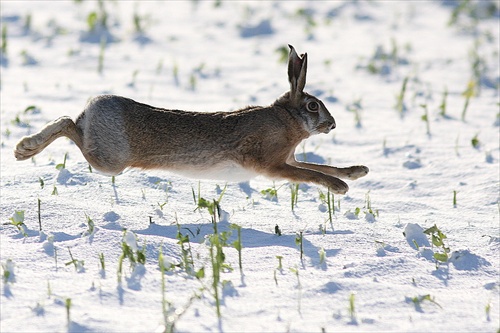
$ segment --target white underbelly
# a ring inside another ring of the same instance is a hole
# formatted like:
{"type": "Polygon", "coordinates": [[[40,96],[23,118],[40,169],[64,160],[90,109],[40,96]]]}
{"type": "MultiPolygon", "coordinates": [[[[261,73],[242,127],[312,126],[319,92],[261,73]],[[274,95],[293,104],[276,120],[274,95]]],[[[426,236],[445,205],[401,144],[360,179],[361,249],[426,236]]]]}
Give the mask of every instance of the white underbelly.
{"type": "Polygon", "coordinates": [[[259,175],[255,171],[244,168],[240,165],[236,163],[232,162],[223,162],[216,165],[209,167],[202,167],[198,168],[188,167],[181,169],[171,170],[176,173],[190,178],[201,179],[205,179],[222,180],[240,182],[249,180],[259,175]]]}

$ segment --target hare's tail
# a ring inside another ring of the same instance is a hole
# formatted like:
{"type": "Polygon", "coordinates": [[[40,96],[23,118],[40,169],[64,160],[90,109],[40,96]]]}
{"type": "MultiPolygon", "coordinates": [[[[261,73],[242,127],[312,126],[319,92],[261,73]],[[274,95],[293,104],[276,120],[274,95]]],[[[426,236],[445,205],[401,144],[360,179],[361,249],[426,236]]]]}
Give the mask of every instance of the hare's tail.
{"type": "Polygon", "coordinates": [[[60,137],[65,136],[72,140],[80,149],[82,146],[82,136],[78,128],[70,117],[65,116],[57,119],[49,123],[39,132],[22,138],[16,146],[14,153],[17,160],[25,160],[34,156],[39,153],[55,140],[60,137]]]}

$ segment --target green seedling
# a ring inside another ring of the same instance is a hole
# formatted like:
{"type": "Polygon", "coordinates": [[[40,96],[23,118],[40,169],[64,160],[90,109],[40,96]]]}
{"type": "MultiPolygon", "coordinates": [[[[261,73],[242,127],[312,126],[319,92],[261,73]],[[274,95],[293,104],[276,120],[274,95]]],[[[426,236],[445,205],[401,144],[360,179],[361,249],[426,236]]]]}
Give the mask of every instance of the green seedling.
{"type": "Polygon", "coordinates": [[[356,207],[354,211],[354,215],[357,217],[359,217],[359,215],[361,212],[361,208],[357,207],[356,207]]]}
{"type": "Polygon", "coordinates": [[[13,259],[7,259],[6,262],[1,264],[1,265],[3,272],[2,277],[5,284],[6,284],[9,282],[13,282],[14,280],[14,268],[15,266],[13,261],[11,260],[13,259]]]}
{"type": "Polygon", "coordinates": [[[50,280],[47,280],[47,295],[49,299],[51,298],[52,294],[52,289],[50,284],[50,280]]]}
{"type": "Polygon", "coordinates": [[[216,313],[218,318],[221,319],[221,311],[220,307],[221,303],[219,288],[221,284],[221,273],[227,270],[231,271],[233,270],[231,266],[225,262],[225,255],[223,251],[223,246],[228,246],[227,241],[231,234],[231,232],[223,232],[219,233],[217,227],[216,215],[214,211],[212,218],[212,222],[214,233],[208,236],[209,245],[210,263],[212,267],[212,290],[216,305],[216,313]]]}
{"type": "Polygon", "coordinates": [[[429,117],[427,104],[420,104],[420,107],[422,107],[424,111],[424,113],[421,117],[421,121],[422,119],[426,124],[426,133],[429,137],[431,135],[430,126],[430,121],[429,117]]]}
{"type": "Polygon", "coordinates": [[[491,302],[488,302],[486,306],[485,307],[486,320],[489,322],[490,321],[491,321],[490,313],[491,309],[491,302]]]}
{"type": "Polygon", "coordinates": [[[240,273],[243,274],[242,265],[242,247],[243,249],[241,238],[241,226],[240,226],[236,224],[231,224],[230,228],[232,229],[236,229],[237,233],[237,240],[235,240],[232,244],[233,247],[237,250],[238,254],[238,261],[240,273]]]}
{"type": "Polygon", "coordinates": [[[462,94],[465,98],[464,106],[462,111],[461,118],[462,121],[465,121],[466,115],[470,101],[471,98],[475,96],[476,81],[472,79],[472,80],[469,81],[466,89],[462,94]]]}
{"type": "Polygon", "coordinates": [[[295,16],[297,17],[305,20],[306,25],[305,26],[305,31],[308,36],[312,33],[312,29],[318,24],[314,21],[313,12],[309,10],[301,8],[300,8],[296,11],[295,16]]]}
{"type": "Polygon", "coordinates": [[[139,69],[138,71],[137,69],[133,71],[132,76],[131,82],[129,84],[130,87],[135,87],[137,77],[139,73],[139,69]]]}
{"type": "Polygon", "coordinates": [[[281,271],[283,270],[282,262],[283,256],[276,256],[276,257],[278,260],[278,265],[277,269],[281,271]]]}
{"type": "Polygon", "coordinates": [[[158,201],[157,205],[161,208],[159,209],[163,211],[163,207],[168,203],[166,202],[165,202],[162,204],[161,205],[158,201]]]}
{"type": "Polygon", "coordinates": [[[449,26],[456,25],[461,14],[469,8],[468,0],[464,0],[466,1],[460,1],[456,7],[453,10],[450,16],[448,23],[449,26]]]}
{"type": "Polygon", "coordinates": [[[71,298],[66,298],[65,301],[66,314],[67,318],[67,323],[68,327],[69,327],[71,323],[70,316],[70,311],[72,303],[71,298]]]}
{"type": "MultiPolygon", "coordinates": [[[[399,47],[395,39],[391,39],[391,51],[386,51],[382,45],[377,45],[375,51],[371,57],[370,57],[366,66],[358,66],[365,69],[371,74],[381,74],[383,75],[388,73],[392,67],[395,67],[402,63],[406,63],[408,62],[405,58],[400,56],[400,52],[399,47]]],[[[411,45],[407,44],[408,45],[404,45],[404,51],[411,51],[411,45]]]]}
{"type": "Polygon", "coordinates": [[[193,71],[190,75],[189,80],[189,84],[190,90],[195,91],[197,86],[197,78],[194,72],[193,71]]]}
{"type": "Polygon", "coordinates": [[[27,228],[24,222],[25,213],[23,209],[18,211],[16,210],[13,215],[9,220],[11,221],[11,224],[15,226],[21,234],[25,237],[27,237],[26,228],[27,228]]]}
{"type": "Polygon", "coordinates": [[[318,251],[319,257],[319,264],[322,265],[326,262],[326,253],[324,249],[324,248],[321,247],[318,251]]]}
{"type": "Polygon", "coordinates": [[[30,31],[31,31],[32,20],[32,16],[31,13],[28,13],[25,18],[24,24],[23,28],[26,33],[30,31]]]}
{"type": "Polygon", "coordinates": [[[439,110],[440,110],[439,114],[444,117],[446,116],[447,103],[447,99],[448,93],[447,87],[445,87],[443,93],[443,95],[441,103],[439,106],[439,110]]]}
{"type": "Polygon", "coordinates": [[[22,60],[22,64],[26,66],[33,65],[37,64],[38,62],[28,51],[24,50],[23,49],[20,53],[20,56],[22,60]]]}
{"type": "Polygon", "coordinates": [[[266,199],[273,201],[273,200],[278,201],[278,190],[284,185],[282,185],[278,188],[276,188],[275,184],[273,181],[273,186],[270,188],[260,191],[260,193],[266,197],[266,199]]]}
{"type": "Polygon", "coordinates": [[[281,272],[282,274],[283,270],[282,261],[283,257],[281,256],[276,256],[276,257],[278,260],[278,265],[276,269],[275,267],[274,274],[274,279],[277,286],[278,284],[277,275],[277,271],[281,272]]]}
{"type": "Polygon", "coordinates": [[[322,235],[325,235],[326,233],[326,226],[322,225],[324,224],[319,224],[318,227],[319,233],[320,231],[322,235]]]}
{"type": "Polygon", "coordinates": [[[205,276],[205,268],[204,266],[202,267],[196,272],[195,276],[198,280],[202,280],[205,276]]]}
{"type": "MultiPolygon", "coordinates": [[[[168,203],[169,195],[169,190],[170,190],[172,186],[172,182],[171,181],[163,182],[160,180],[154,183],[156,184],[158,189],[163,189],[165,192],[165,199],[166,203],[168,203]]],[[[143,192],[143,196],[145,196],[144,194],[143,192]]]]}
{"type": "Polygon", "coordinates": [[[328,220],[333,227],[333,220],[332,218],[335,213],[335,207],[334,203],[335,199],[334,194],[330,192],[329,188],[326,194],[326,196],[320,189],[319,192],[319,198],[322,203],[326,205],[328,213],[328,220]]]}
{"type": "Polygon", "coordinates": [[[459,143],[460,135],[457,135],[457,137],[455,141],[455,146],[454,151],[455,149],[455,153],[458,157],[460,155],[459,150],[459,143]]]}
{"type": "Polygon", "coordinates": [[[2,25],[1,34],[1,48],[2,54],[4,57],[7,53],[7,25],[5,24],[2,25]]]}
{"type": "Polygon", "coordinates": [[[405,110],[405,106],[404,99],[407,87],[407,84],[409,80],[409,78],[408,76],[404,78],[402,85],[401,90],[398,96],[397,97],[396,105],[395,107],[396,109],[402,116],[405,110]]]}
{"type": "Polygon", "coordinates": [[[457,206],[457,192],[455,189],[453,192],[453,207],[456,208],[457,206]]]}
{"type": "Polygon", "coordinates": [[[29,128],[31,126],[28,120],[22,120],[20,115],[18,113],[15,118],[11,121],[12,124],[19,127],[29,128]]]}
{"type": "Polygon", "coordinates": [[[43,178],[39,177],[39,181],[41,189],[43,189],[45,185],[43,178]]]}
{"type": "Polygon", "coordinates": [[[98,16],[96,12],[92,12],[88,14],[87,19],[87,23],[88,27],[91,32],[95,30],[97,25],[97,18],[98,16]]]}
{"type": "Polygon", "coordinates": [[[69,266],[69,265],[73,264],[75,268],[75,271],[79,272],[83,272],[84,270],[84,261],[82,260],[78,260],[74,258],[71,252],[70,247],[68,247],[68,251],[71,259],[72,260],[66,263],[65,262],[65,266],[69,266]]]}
{"type": "Polygon", "coordinates": [[[480,82],[481,82],[483,74],[486,68],[485,61],[479,54],[478,50],[480,43],[479,38],[475,38],[474,46],[469,53],[469,56],[471,64],[472,74],[473,80],[477,83],[475,86],[474,91],[476,95],[480,95],[481,86],[480,82]]]}
{"type": "Polygon", "coordinates": [[[86,214],[85,213],[88,229],[84,234],[84,235],[88,235],[88,236],[92,235],[95,231],[95,224],[91,218],[86,214]]]}
{"type": "Polygon", "coordinates": [[[429,293],[426,295],[421,296],[417,296],[410,298],[406,298],[409,299],[412,301],[416,308],[420,308],[422,302],[427,301],[436,305],[440,308],[442,308],[429,293]]]}
{"type": "Polygon", "coordinates": [[[296,245],[298,245],[300,250],[300,258],[301,262],[303,259],[303,233],[301,230],[296,236],[295,241],[296,245]]]}
{"type": "MultiPolygon", "coordinates": [[[[374,210],[373,209],[371,204],[370,191],[368,191],[365,195],[365,214],[370,214],[378,217],[379,215],[378,209],[374,210]]],[[[356,216],[359,214],[359,210],[356,215],[356,213],[355,211],[356,216]]]]}
{"type": "Polygon", "coordinates": [[[38,197],[37,201],[38,213],[39,232],[40,231],[42,231],[41,214],[41,201],[38,197]]]}
{"type": "Polygon", "coordinates": [[[144,265],[146,261],[146,257],[145,253],[146,249],[144,245],[140,250],[137,245],[137,237],[134,233],[127,231],[129,230],[124,229],[123,236],[121,244],[122,248],[122,253],[119,258],[117,274],[118,282],[121,283],[122,274],[123,266],[123,261],[127,258],[129,259],[130,267],[133,268],[138,264],[144,265]]]}
{"type": "Polygon", "coordinates": [[[134,11],[133,17],[133,21],[134,27],[135,32],[140,34],[144,33],[144,28],[142,24],[142,22],[144,19],[138,13],[134,11]]]}
{"type": "Polygon", "coordinates": [[[481,145],[481,143],[479,139],[478,138],[479,133],[475,135],[471,140],[471,144],[475,149],[479,149],[479,148],[481,145]]]}
{"type": "Polygon", "coordinates": [[[54,256],[56,271],[58,270],[58,262],[57,258],[58,260],[57,251],[57,247],[54,246],[54,256]]]}
{"type": "Polygon", "coordinates": [[[100,270],[103,272],[105,272],[105,261],[104,254],[101,252],[99,255],[100,270]]]}
{"type": "Polygon", "coordinates": [[[200,193],[200,182],[198,182],[198,192],[196,197],[195,192],[193,188],[192,189],[192,193],[194,202],[197,206],[194,211],[203,209],[201,208],[206,208],[211,216],[216,212],[220,215],[219,213],[220,207],[220,203],[224,195],[227,188],[227,183],[221,192],[218,199],[210,201],[203,198],[200,193]]]}
{"type": "Polygon", "coordinates": [[[290,185],[291,195],[291,210],[294,211],[294,209],[297,204],[298,200],[298,196],[299,184],[292,184],[290,185]]]}
{"type": "Polygon", "coordinates": [[[34,105],[31,105],[27,107],[26,108],[23,112],[25,114],[29,113],[34,114],[38,113],[40,112],[40,108],[38,108],[38,107],[34,105]]]}
{"type": "Polygon", "coordinates": [[[64,156],[63,163],[60,163],[56,165],[56,168],[57,170],[66,169],[66,164],[68,153],[65,153],[64,156]]]}
{"type": "Polygon", "coordinates": [[[107,39],[105,35],[102,35],[100,40],[100,44],[98,60],[98,66],[97,70],[99,74],[102,74],[104,66],[104,60],[105,52],[107,41],[107,39]]]}
{"type": "Polygon", "coordinates": [[[156,69],[156,73],[157,75],[161,74],[161,73],[163,69],[163,59],[160,59],[157,65],[156,69]]]}
{"type": "Polygon", "coordinates": [[[190,242],[189,235],[182,235],[180,229],[180,225],[176,218],[177,232],[176,238],[178,239],[178,243],[181,249],[182,263],[181,265],[188,274],[192,274],[194,271],[194,262],[192,254],[190,242]]]}
{"type": "Polygon", "coordinates": [[[58,191],[56,185],[53,186],[53,192],[52,190],[51,195],[58,195],[58,191]]]}
{"type": "Polygon", "coordinates": [[[486,313],[486,321],[491,321],[490,313],[491,309],[491,304],[489,301],[484,308],[484,312],[486,313]]]}
{"type": "Polygon", "coordinates": [[[280,46],[282,47],[278,47],[275,51],[278,55],[279,59],[278,58],[279,63],[287,63],[288,61],[289,54],[288,47],[284,46],[280,46]]]}
{"type": "Polygon", "coordinates": [[[92,12],[88,14],[87,19],[87,25],[89,29],[90,32],[93,32],[97,30],[97,28],[107,29],[107,20],[108,16],[104,7],[104,0],[98,0],[98,10],[92,12]]]}
{"type": "Polygon", "coordinates": [[[423,231],[426,234],[431,236],[431,241],[433,246],[440,248],[443,252],[436,252],[433,256],[436,260],[436,267],[439,261],[443,263],[447,262],[449,258],[448,253],[450,253],[450,248],[445,246],[444,241],[447,237],[435,224],[434,226],[423,231]]]}
{"type": "Polygon", "coordinates": [[[375,215],[373,210],[372,208],[370,195],[370,191],[368,191],[365,195],[365,207],[369,213],[375,215]]]}
{"type": "Polygon", "coordinates": [[[363,108],[361,102],[362,104],[362,100],[361,97],[350,104],[346,106],[347,111],[353,112],[354,113],[355,121],[355,125],[357,128],[361,128],[362,127],[361,118],[361,114],[360,112],[363,108]]]}
{"type": "Polygon", "coordinates": [[[179,78],[179,68],[177,62],[174,61],[173,67],[172,69],[172,73],[175,85],[178,86],[179,86],[180,83],[179,78]]]}
{"type": "Polygon", "coordinates": [[[168,315],[168,308],[170,308],[171,304],[167,301],[165,293],[166,292],[165,275],[164,273],[170,268],[165,266],[164,255],[163,256],[162,246],[160,246],[159,253],[158,262],[159,260],[159,266],[161,274],[161,281],[162,303],[162,312],[164,319],[165,327],[167,328],[169,327],[168,322],[169,324],[168,315]]]}
{"type": "Polygon", "coordinates": [[[290,271],[296,275],[297,280],[298,298],[298,309],[299,315],[301,312],[301,292],[302,288],[299,276],[299,269],[296,267],[289,267],[290,271]]]}
{"type": "Polygon", "coordinates": [[[216,307],[216,313],[218,318],[221,318],[220,301],[219,293],[220,273],[222,269],[222,264],[224,261],[224,255],[220,246],[219,241],[218,235],[212,235],[210,238],[211,245],[209,251],[210,255],[210,259],[212,267],[212,285],[213,295],[215,299],[216,307]]]}
{"type": "Polygon", "coordinates": [[[355,293],[351,293],[349,297],[349,301],[348,312],[352,323],[356,323],[357,322],[356,317],[355,298],[355,293]]]}

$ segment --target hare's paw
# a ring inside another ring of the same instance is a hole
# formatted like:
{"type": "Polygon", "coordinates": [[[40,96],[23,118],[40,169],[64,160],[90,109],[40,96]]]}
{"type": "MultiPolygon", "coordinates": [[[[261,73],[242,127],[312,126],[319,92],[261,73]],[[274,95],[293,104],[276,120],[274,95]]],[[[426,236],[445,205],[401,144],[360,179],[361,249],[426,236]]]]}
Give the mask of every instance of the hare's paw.
{"type": "Polygon", "coordinates": [[[35,155],[39,152],[39,148],[42,142],[41,138],[37,135],[33,135],[35,136],[30,136],[22,138],[20,142],[16,146],[14,153],[17,160],[25,160],[35,155]]]}
{"type": "Polygon", "coordinates": [[[369,168],[365,166],[359,165],[361,166],[352,166],[344,169],[346,173],[347,178],[351,180],[354,180],[362,177],[368,174],[369,170],[369,168]]]}
{"type": "Polygon", "coordinates": [[[349,190],[349,186],[344,182],[341,180],[337,178],[333,178],[328,182],[327,186],[332,193],[337,194],[344,195],[349,190]]]}

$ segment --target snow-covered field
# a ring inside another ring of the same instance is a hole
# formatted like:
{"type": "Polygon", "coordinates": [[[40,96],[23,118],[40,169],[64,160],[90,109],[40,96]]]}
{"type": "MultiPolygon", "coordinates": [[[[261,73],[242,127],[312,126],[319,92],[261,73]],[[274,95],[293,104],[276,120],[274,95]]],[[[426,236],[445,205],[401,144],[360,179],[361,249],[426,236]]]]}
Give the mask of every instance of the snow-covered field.
{"type": "Polygon", "coordinates": [[[173,329],[182,332],[221,331],[312,332],[331,331],[496,332],[500,328],[499,141],[499,2],[409,1],[161,1],[1,1],[2,56],[1,61],[1,291],[0,332],[38,331],[147,332],[173,329]],[[299,159],[342,166],[362,164],[371,168],[368,176],[351,182],[348,195],[331,198],[329,215],[326,188],[300,183],[296,205],[291,209],[292,184],[260,177],[245,183],[226,183],[218,181],[188,179],[161,171],[128,170],[114,179],[92,171],[76,146],[67,139],[59,139],[30,161],[16,162],[12,150],[21,137],[38,131],[46,123],[62,115],[77,116],[91,96],[112,93],[161,107],[203,111],[230,110],[250,105],[268,105],[288,88],[286,62],[281,61],[289,43],[309,56],[307,91],[322,99],[336,120],[337,128],[329,134],[310,137],[296,153],[299,159]],[[216,236],[208,208],[197,209],[198,195],[209,202],[220,198],[221,214],[216,236]],[[239,269],[238,226],[241,230],[241,264],[239,269]],[[121,257],[125,250],[137,263],[121,257]]]}

